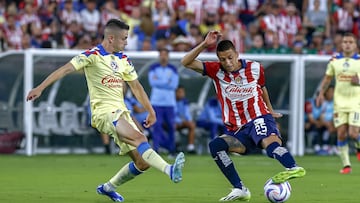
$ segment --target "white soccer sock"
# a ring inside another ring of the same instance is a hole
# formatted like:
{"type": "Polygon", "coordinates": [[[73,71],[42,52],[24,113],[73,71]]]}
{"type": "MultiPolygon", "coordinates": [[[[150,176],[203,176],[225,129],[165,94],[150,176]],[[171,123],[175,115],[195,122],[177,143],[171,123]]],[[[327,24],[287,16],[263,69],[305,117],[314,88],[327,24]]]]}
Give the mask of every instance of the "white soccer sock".
{"type": "Polygon", "coordinates": [[[162,157],[155,152],[151,147],[142,154],[142,157],[148,164],[157,169],[169,175],[169,174],[171,174],[166,172],[169,167],[170,169],[170,166],[166,161],[162,159],[162,157]]]}

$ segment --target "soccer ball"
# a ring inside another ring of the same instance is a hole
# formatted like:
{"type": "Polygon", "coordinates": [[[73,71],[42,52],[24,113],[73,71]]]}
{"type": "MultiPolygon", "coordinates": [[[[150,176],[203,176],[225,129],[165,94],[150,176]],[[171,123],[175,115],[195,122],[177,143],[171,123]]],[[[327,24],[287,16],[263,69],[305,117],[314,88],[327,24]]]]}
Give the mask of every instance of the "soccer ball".
{"type": "Polygon", "coordinates": [[[291,186],[289,182],[288,181],[281,183],[273,183],[272,179],[268,179],[264,186],[264,194],[265,196],[270,202],[275,203],[282,203],[286,201],[290,198],[291,192],[291,186]]]}

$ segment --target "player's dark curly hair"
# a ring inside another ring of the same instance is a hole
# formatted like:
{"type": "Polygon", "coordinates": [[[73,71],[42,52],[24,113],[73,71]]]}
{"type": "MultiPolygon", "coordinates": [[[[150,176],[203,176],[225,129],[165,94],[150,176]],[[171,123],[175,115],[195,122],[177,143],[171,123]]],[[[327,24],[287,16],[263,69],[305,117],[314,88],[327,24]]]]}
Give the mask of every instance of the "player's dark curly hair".
{"type": "Polygon", "coordinates": [[[231,49],[235,51],[236,50],[234,44],[233,45],[232,41],[228,40],[221,40],[217,45],[216,52],[219,52],[226,51],[230,49],[231,49]]]}
{"type": "Polygon", "coordinates": [[[118,28],[126,30],[129,30],[129,25],[128,25],[122,21],[117,19],[111,19],[106,23],[105,27],[108,28],[112,29],[113,28],[118,28]]]}

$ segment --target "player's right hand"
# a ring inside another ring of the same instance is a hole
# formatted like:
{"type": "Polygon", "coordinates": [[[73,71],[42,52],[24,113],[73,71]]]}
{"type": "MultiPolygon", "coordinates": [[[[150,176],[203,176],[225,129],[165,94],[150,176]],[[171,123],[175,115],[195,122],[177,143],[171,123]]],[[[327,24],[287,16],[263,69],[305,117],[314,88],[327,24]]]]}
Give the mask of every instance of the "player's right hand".
{"type": "Polygon", "coordinates": [[[26,101],[29,101],[34,100],[40,96],[42,92],[42,91],[37,88],[35,88],[31,90],[28,94],[26,98],[26,101]]]}
{"type": "Polygon", "coordinates": [[[209,46],[216,44],[219,39],[222,35],[220,31],[215,30],[211,30],[213,31],[210,31],[207,35],[205,39],[205,41],[208,47],[209,46]]]}

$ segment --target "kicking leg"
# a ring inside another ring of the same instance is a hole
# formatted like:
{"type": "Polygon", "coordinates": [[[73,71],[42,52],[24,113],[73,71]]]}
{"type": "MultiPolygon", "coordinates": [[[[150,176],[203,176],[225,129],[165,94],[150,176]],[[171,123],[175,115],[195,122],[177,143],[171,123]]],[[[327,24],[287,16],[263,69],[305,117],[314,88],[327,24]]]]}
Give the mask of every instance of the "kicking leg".
{"type": "Polygon", "coordinates": [[[138,152],[144,161],[151,166],[165,173],[170,177],[172,181],[176,183],[182,181],[182,169],[184,165],[185,159],[184,155],[182,152],[178,154],[173,165],[168,164],[162,157],[153,150],[148,142],[146,137],[138,131],[133,128],[125,119],[120,118],[116,124],[116,128],[119,139],[124,142],[136,147],[138,152]]]}
{"type": "Polygon", "coordinates": [[[287,170],[279,173],[272,177],[273,182],[278,183],[284,182],[290,179],[295,178],[303,177],[306,173],[304,168],[300,167],[297,166],[295,161],[293,157],[290,153],[286,148],[281,146],[281,141],[279,137],[274,134],[262,140],[262,145],[266,152],[268,157],[278,160],[287,170]]]}

